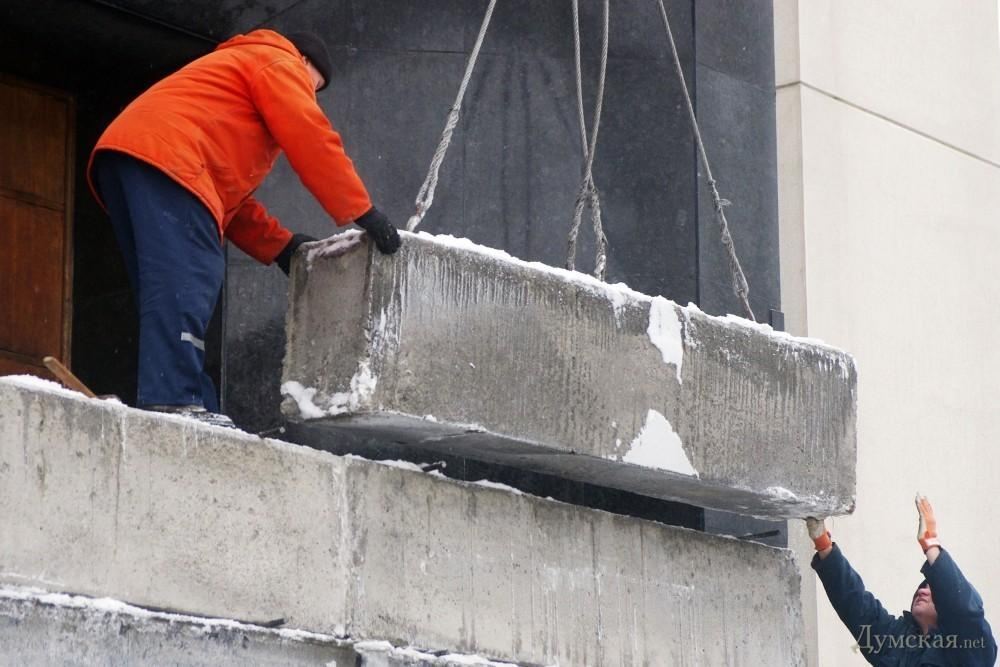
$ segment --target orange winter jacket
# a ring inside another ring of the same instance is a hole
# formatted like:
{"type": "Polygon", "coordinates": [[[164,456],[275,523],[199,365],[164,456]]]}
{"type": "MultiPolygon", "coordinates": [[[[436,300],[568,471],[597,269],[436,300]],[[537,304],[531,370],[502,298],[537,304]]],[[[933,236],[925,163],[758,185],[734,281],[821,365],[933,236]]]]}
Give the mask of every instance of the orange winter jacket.
{"type": "Polygon", "coordinates": [[[270,171],[282,149],[302,181],[338,225],[347,225],[372,208],[368,193],[344,149],[341,139],[318,105],[309,73],[293,43],[271,30],[258,30],[233,38],[159,82],[133,101],[105,130],[91,155],[87,181],[100,202],[92,177],[93,157],[101,150],[121,151],[155,166],[199,198],[214,216],[221,234],[261,263],[270,264],[286,245],[292,235],[251,195],[270,171]]]}

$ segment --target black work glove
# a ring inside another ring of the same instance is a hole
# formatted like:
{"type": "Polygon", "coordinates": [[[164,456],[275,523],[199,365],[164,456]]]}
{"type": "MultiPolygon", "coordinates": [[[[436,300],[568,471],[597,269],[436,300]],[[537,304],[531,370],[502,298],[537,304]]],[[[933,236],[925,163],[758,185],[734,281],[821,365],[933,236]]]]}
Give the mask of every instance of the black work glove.
{"type": "Polygon", "coordinates": [[[290,273],[290,265],[291,259],[298,247],[304,243],[317,241],[317,239],[308,235],[295,233],[285,247],[274,260],[280,269],[284,272],[287,277],[290,273]]]}
{"type": "Polygon", "coordinates": [[[400,237],[396,229],[391,223],[386,216],[373,207],[354,222],[366,231],[367,235],[372,238],[380,252],[391,255],[397,251],[401,243],[400,237]]]}

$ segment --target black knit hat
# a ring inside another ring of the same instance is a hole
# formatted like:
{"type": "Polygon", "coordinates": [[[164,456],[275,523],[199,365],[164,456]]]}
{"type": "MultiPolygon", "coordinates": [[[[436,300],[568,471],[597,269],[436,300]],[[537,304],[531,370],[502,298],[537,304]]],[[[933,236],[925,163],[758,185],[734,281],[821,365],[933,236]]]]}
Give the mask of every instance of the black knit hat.
{"type": "Polygon", "coordinates": [[[322,39],[313,32],[298,32],[285,35],[286,37],[310,62],[320,73],[324,80],[318,91],[325,89],[330,83],[332,66],[328,50],[322,39]]]}

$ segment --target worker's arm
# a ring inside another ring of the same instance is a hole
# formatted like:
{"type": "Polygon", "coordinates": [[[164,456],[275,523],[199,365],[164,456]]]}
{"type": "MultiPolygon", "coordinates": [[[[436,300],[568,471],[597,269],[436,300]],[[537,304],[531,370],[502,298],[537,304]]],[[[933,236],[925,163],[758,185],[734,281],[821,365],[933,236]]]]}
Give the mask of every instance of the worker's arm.
{"type": "Polygon", "coordinates": [[[293,234],[279,223],[275,217],[269,215],[265,207],[251,196],[242,205],[226,228],[225,236],[247,254],[265,264],[275,263],[287,276],[290,272],[291,259],[298,247],[306,242],[317,241],[314,237],[303,234],[293,234]]]}
{"type": "Polygon", "coordinates": [[[890,628],[897,619],[886,611],[877,598],[867,591],[861,578],[843,555],[836,544],[831,541],[830,536],[822,520],[809,520],[809,531],[817,550],[811,565],[821,580],[831,604],[841,620],[857,641],[860,649],[867,659],[872,657],[878,647],[877,643],[872,641],[873,637],[891,634],[890,628]]]}
{"type": "Polygon", "coordinates": [[[225,236],[244,252],[263,264],[271,264],[292,239],[292,233],[280,224],[277,219],[269,215],[265,207],[251,196],[241,206],[225,228],[225,236]]]}
{"type": "Polygon", "coordinates": [[[977,665],[993,665],[997,655],[997,645],[990,626],[986,620],[982,599],[974,587],[970,584],[949,554],[941,546],[938,538],[936,519],[931,505],[926,498],[918,495],[916,501],[919,518],[918,542],[928,557],[921,570],[929,585],[938,618],[939,631],[944,635],[956,635],[963,643],[967,640],[968,644],[958,647],[966,652],[960,664],[977,665]]]}
{"type": "Polygon", "coordinates": [[[372,208],[370,197],[352,162],[346,153],[340,136],[332,127],[316,100],[312,82],[301,62],[289,57],[277,60],[258,71],[251,80],[251,92],[254,104],[275,140],[285,153],[291,165],[307,188],[339,226],[346,225],[360,218],[372,208]]]}

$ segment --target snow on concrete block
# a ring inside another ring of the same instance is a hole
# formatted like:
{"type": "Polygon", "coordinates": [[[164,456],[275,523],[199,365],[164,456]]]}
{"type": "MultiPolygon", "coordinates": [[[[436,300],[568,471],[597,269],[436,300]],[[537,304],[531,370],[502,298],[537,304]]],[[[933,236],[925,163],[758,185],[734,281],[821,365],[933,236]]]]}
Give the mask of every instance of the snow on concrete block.
{"type": "Polygon", "coordinates": [[[711,508],[775,518],[844,514],[854,509],[856,452],[856,368],[850,355],[815,340],[800,339],[733,316],[721,318],[576,273],[515,259],[503,253],[449,237],[405,234],[401,251],[390,258],[373,251],[361,235],[349,233],[312,246],[294,269],[287,326],[288,342],[283,376],[284,412],[290,418],[335,435],[347,430],[580,480],[711,508]]]}
{"type": "Polygon", "coordinates": [[[411,468],[332,454],[74,395],[34,380],[0,379],[0,584],[109,598],[184,614],[259,622],[284,618],[286,627],[350,640],[358,652],[374,650],[367,640],[519,663],[603,666],[697,664],[804,665],[798,569],[787,551],[573,506],[493,487],[456,482],[411,468]]]}

